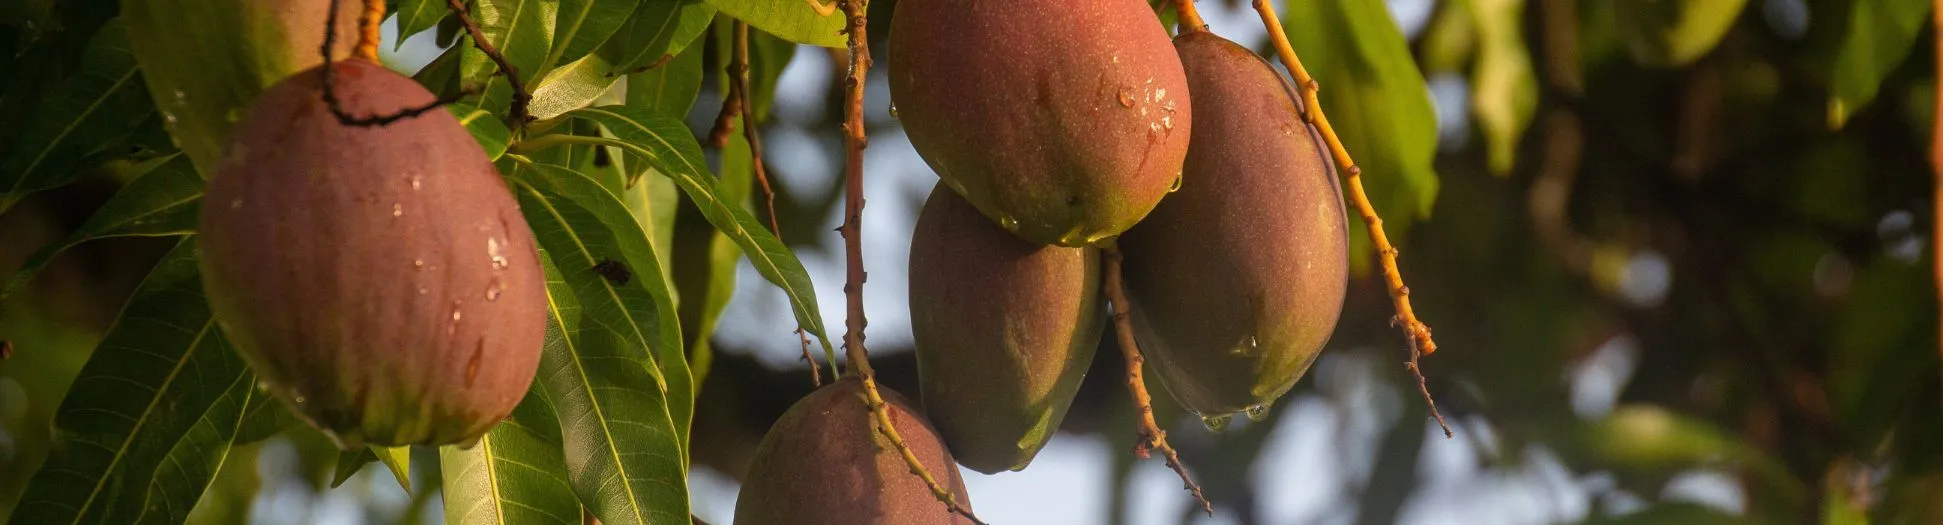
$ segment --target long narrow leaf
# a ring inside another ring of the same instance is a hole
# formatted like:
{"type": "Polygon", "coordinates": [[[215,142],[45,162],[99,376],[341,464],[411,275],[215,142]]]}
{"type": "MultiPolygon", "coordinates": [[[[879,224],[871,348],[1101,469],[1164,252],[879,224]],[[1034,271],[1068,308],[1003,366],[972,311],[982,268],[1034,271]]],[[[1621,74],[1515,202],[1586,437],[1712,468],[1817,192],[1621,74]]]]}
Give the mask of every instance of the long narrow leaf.
{"type": "Polygon", "coordinates": [[[716,8],[700,0],[659,0],[643,4],[598,52],[605,57],[614,69],[609,75],[628,73],[666,63],[693,43],[706,30],[716,14],[716,8]]]}
{"type": "MultiPolygon", "coordinates": [[[[544,74],[541,68],[552,42],[558,0],[477,0],[474,16],[484,36],[517,71],[520,79],[528,83],[544,74]]],[[[496,63],[468,44],[462,55],[461,67],[468,85],[483,85],[483,96],[478,106],[495,114],[502,114],[511,104],[511,90],[505,76],[498,74],[496,63]]]]}
{"type": "Polygon", "coordinates": [[[122,23],[118,19],[109,22],[98,31],[83,56],[79,73],[65,82],[51,101],[37,108],[11,152],[0,160],[0,211],[4,211],[29,192],[55,187],[73,181],[84,158],[120,141],[131,133],[154,110],[143,84],[122,23]]]}
{"type": "Polygon", "coordinates": [[[603,524],[633,525],[687,523],[686,458],[666,408],[666,402],[648,375],[646,365],[620,334],[597,322],[583,322],[583,313],[561,271],[548,255],[541,259],[546,272],[552,328],[567,336],[550,340],[543,353],[538,385],[553,402],[561,433],[566,470],[575,494],[603,524]]]}
{"type": "Polygon", "coordinates": [[[697,206],[710,223],[737,243],[761,275],[781,289],[789,299],[798,324],[820,339],[827,356],[835,352],[827,338],[810,279],[800,261],[747,210],[721,198],[715,179],[706,170],[699,144],[680,120],[648,113],[640,109],[620,106],[605,106],[578,110],[569,115],[599,122],[628,146],[630,152],[641,157],[658,172],[670,177],[697,206]]]}
{"type": "Polygon", "coordinates": [[[137,517],[150,479],[174,447],[247,371],[217,329],[203,296],[191,239],[180,242],[143,283],[82,370],[55,415],[55,441],[47,461],[35,475],[10,521],[25,524],[117,523],[137,517]]]}
{"type": "Polygon", "coordinates": [[[612,37],[624,24],[641,3],[635,0],[560,0],[553,41],[554,45],[545,62],[545,69],[579,60],[593,52],[612,37]]]}
{"type": "Polygon", "coordinates": [[[254,374],[244,374],[203,416],[177,444],[157,471],[153,482],[149,486],[146,504],[140,518],[134,522],[143,525],[171,525],[183,523],[226,461],[234,438],[245,423],[246,410],[253,400],[263,400],[269,397],[256,391],[254,374]]]}
{"type": "MultiPolygon", "coordinates": [[[[552,408],[540,388],[533,388],[510,416],[485,435],[470,449],[447,446],[440,449],[447,523],[456,525],[581,524],[581,508],[564,474],[566,469],[559,430],[552,408]]],[[[547,337],[550,347],[565,337],[557,323],[549,322],[547,337]]]]}
{"type": "Polygon", "coordinates": [[[109,237],[186,235],[194,232],[204,183],[187,156],[178,154],[164,160],[158,160],[150,170],[136,178],[99,208],[63,242],[43,248],[25,262],[5,288],[0,288],[0,298],[4,298],[23,286],[58,254],[83,242],[109,237]]]}

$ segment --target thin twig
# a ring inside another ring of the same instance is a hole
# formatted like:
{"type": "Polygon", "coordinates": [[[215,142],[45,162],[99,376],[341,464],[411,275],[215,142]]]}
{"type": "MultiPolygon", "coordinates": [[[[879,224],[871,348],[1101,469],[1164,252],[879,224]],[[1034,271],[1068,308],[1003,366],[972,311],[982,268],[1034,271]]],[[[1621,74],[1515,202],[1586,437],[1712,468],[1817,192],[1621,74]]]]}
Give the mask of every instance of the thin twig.
{"type": "MultiPolygon", "coordinates": [[[[749,49],[750,30],[748,23],[738,20],[734,24],[734,41],[730,72],[732,79],[730,90],[732,99],[740,114],[744,137],[750,149],[750,158],[753,173],[764,195],[770,230],[780,243],[783,238],[775,208],[775,194],[768,179],[753,101],[753,91],[751,87],[749,49]]],[[[800,325],[794,330],[800,341],[802,358],[809,366],[813,386],[820,387],[822,383],[818,364],[812,355],[807,333],[800,325]]]]}
{"type": "Polygon", "coordinates": [[[447,0],[448,7],[459,19],[473,41],[475,47],[495,63],[501,74],[506,77],[512,92],[508,118],[517,126],[523,126],[532,119],[526,111],[532,95],[525,90],[516,68],[486,39],[480,26],[471,18],[462,0],[447,0]]]}
{"type": "Polygon", "coordinates": [[[859,375],[866,392],[866,401],[877,422],[877,429],[898,451],[913,474],[923,481],[935,497],[951,511],[979,525],[985,525],[926,469],[897,431],[878,389],[864,343],[865,316],[862,291],[866,278],[861,251],[860,218],[864,206],[863,177],[863,151],[867,146],[868,138],[863,118],[865,81],[871,62],[866,31],[867,0],[838,0],[846,19],[847,45],[850,59],[845,80],[846,94],[844,128],[846,139],[846,186],[844,223],[839,230],[844,238],[846,258],[846,330],[843,340],[850,372],[859,375]]]}
{"type": "MultiPolygon", "coordinates": [[[[361,127],[383,126],[402,120],[412,118],[454,102],[473,93],[468,89],[459,91],[420,106],[406,108],[390,114],[359,117],[347,113],[335,93],[333,52],[336,38],[336,24],[340,0],[330,0],[323,43],[320,51],[324,65],[321,69],[322,96],[328,109],[342,125],[361,127]]],[[[384,10],[382,0],[366,0],[367,10],[362,14],[360,39],[355,57],[377,62],[377,23],[372,20],[373,14],[369,6],[377,4],[376,12],[380,22],[384,10]],[[370,47],[367,55],[365,47],[368,42],[370,47]]],[[[480,38],[481,31],[466,14],[460,0],[450,0],[449,5],[461,18],[483,52],[504,65],[504,59],[480,38]]],[[[514,75],[510,74],[515,91],[515,107],[523,116],[525,98],[514,75]]]]}
{"type": "Polygon", "coordinates": [[[1295,53],[1269,0],[1253,0],[1253,5],[1264,24],[1280,59],[1291,73],[1295,84],[1300,87],[1306,120],[1319,131],[1337,163],[1345,172],[1350,200],[1367,226],[1368,234],[1379,256],[1380,266],[1397,314],[1392,319],[1392,324],[1404,331],[1411,354],[1406,366],[1415,377],[1432,417],[1438,422],[1447,438],[1454,436],[1431,396],[1418,364],[1421,356],[1434,353],[1437,347],[1432,337],[1430,328],[1416,317],[1409,301],[1409,289],[1405,284],[1396,263],[1398,251],[1392,246],[1382,228],[1383,222],[1370,202],[1362,185],[1360,169],[1352,159],[1326,117],[1319,101],[1319,84],[1304,68],[1295,53]]]}
{"type": "Polygon", "coordinates": [[[1208,25],[1200,16],[1193,0],[1175,0],[1181,33],[1201,32],[1208,30],[1208,25]]]}
{"type": "Polygon", "coordinates": [[[1122,253],[1116,246],[1104,250],[1103,291],[1108,301],[1117,339],[1126,362],[1126,382],[1135,408],[1138,439],[1132,451],[1143,459],[1149,457],[1149,451],[1156,449],[1162,452],[1169,468],[1175,471],[1183,483],[1183,488],[1191,493],[1208,516],[1213,517],[1212,503],[1192,479],[1175,451],[1166,441],[1166,432],[1159,427],[1153,413],[1150,394],[1146,388],[1142,371],[1144,359],[1140,353],[1134,336],[1122,279],[1122,253]]]}

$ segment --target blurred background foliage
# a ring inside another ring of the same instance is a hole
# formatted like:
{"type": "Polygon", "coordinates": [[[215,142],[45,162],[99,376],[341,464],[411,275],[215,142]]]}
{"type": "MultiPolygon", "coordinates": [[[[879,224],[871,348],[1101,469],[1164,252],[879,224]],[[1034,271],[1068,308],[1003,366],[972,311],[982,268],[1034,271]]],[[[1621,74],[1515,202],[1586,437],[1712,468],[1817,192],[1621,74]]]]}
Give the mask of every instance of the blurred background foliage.
{"type": "MultiPolygon", "coordinates": [[[[1929,2],[1922,0],[1292,0],[1274,2],[1390,227],[1421,318],[1434,327],[1442,351],[1424,360],[1425,375],[1458,437],[1441,440],[1400,365],[1406,351],[1363,245],[1343,318],[1324,358],[1266,420],[1211,433],[1156,394],[1163,423],[1220,512],[1198,518],[1165,470],[1127,455],[1133,429],[1115,349],[1103,349],[1059,437],[1027,472],[989,477],[967,472],[979,514],[997,523],[1943,523],[1943,413],[1929,145],[1937,82],[1929,2]]],[[[681,311],[687,345],[698,382],[690,486],[697,516],[726,523],[737,481],[768,423],[810,388],[785,301],[659,176],[621,194],[655,236],[681,311]]],[[[0,4],[0,175],[0,273],[10,274],[47,246],[61,244],[171,145],[153,108],[115,113],[91,147],[56,150],[75,183],[61,186],[15,157],[38,140],[28,121],[116,56],[86,56],[119,8],[113,0],[14,0],[0,4]]],[[[0,365],[0,514],[8,514],[50,448],[52,417],[96,342],[173,240],[133,236],[83,243],[49,260],[28,285],[0,301],[0,335],[14,350],[0,365]]],[[[372,456],[340,455],[316,433],[299,428],[232,450],[189,520],[198,523],[403,523],[440,520],[438,454],[425,449],[387,459],[416,490],[408,494],[372,456]]],[[[839,298],[842,52],[756,33],[752,73],[782,236],[806,263],[826,306],[839,298]]],[[[932,175],[901,138],[879,67],[868,86],[871,190],[866,232],[873,353],[887,385],[915,393],[902,274],[904,244],[932,175]]],[[[562,81],[535,102],[536,112],[573,109],[603,96],[663,107],[706,136],[721,105],[728,14],[762,19],[743,2],[645,2],[697,40],[659,66],[578,92],[562,81]],[[639,88],[700,75],[701,94],[692,105],[639,88]]],[[[422,2],[387,24],[387,63],[433,84],[486,71],[474,56],[443,53],[456,29],[422,2]]],[[[1214,32],[1264,50],[1263,28],[1243,0],[1200,2],[1214,32]]],[[[706,151],[727,196],[752,207],[746,141],[734,133],[724,148],[706,151]]],[[[618,42],[583,53],[612,67],[655,62],[637,51],[669,42],[618,42]]],[[[755,24],[788,39],[835,46],[818,27],[755,24]]],[[[895,0],[873,1],[870,37],[879,55],[895,0]]],[[[577,61],[546,68],[563,77],[594,70],[577,61]]],[[[107,101],[145,108],[138,92],[107,101]]],[[[538,65],[561,57],[515,52],[538,65]]]]}

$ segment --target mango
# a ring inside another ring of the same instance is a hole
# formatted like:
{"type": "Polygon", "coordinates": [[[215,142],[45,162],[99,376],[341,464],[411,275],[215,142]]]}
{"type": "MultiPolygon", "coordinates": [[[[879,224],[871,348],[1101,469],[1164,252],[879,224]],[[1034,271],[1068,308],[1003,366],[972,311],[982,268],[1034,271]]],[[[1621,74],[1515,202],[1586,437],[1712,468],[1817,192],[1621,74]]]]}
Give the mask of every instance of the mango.
{"type": "Polygon", "coordinates": [[[1181,189],[1121,238],[1124,277],[1137,341],[1172,396],[1186,408],[1210,419],[1241,412],[1259,417],[1305,373],[1331,336],[1343,304],[1347,283],[1346,218],[1339,184],[1327,149],[1303,118],[1294,89],[1269,64],[1244,47],[1207,32],[1190,32],[1175,39],[1201,120],[1194,129],[1181,189]]]}
{"type": "MultiPolygon", "coordinates": [[[[840,525],[873,524],[927,525],[936,524],[964,525],[972,523],[935,499],[923,481],[911,473],[906,462],[879,430],[868,408],[863,383],[854,374],[817,389],[794,404],[771,427],[756,450],[736,503],[734,525],[840,525]]],[[[968,510],[971,505],[953,459],[932,428],[907,398],[880,385],[879,392],[900,435],[925,467],[968,510]]]]}
{"type": "Polygon", "coordinates": [[[955,192],[939,184],[922,208],[912,240],[909,266],[910,304],[924,407],[961,465],[987,474],[1024,468],[1058,428],[1094,355],[1103,329],[1097,249],[1036,245],[1001,230],[955,192]]]}
{"type": "Polygon", "coordinates": [[[1144,1],[1108,0],[1001,2],[962,0],[901,0],[892,13],[887,68],[894,110],[915,149],[948,185],[1003,228],[1033,243],[1069,246],[1100,245],[1146,216],[1177,181],[1188,145],[1193,111],[1182,66],[1169,47],[1167,33],[1144,1]]]}

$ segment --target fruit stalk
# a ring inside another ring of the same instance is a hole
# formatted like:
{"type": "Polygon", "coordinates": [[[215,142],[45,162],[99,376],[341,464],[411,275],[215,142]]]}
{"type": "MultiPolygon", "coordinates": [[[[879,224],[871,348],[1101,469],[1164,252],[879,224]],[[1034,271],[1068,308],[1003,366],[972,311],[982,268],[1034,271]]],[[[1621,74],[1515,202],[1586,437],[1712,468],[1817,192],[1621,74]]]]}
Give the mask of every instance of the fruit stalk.
{"type": "Polygon", "coordinates": [[[1263,22],[1281,62],[1287,67],[1300,90],[1306,119],[1319,130],[1336,163],[1344,172],[1350,201],[1366,225],[1368,234],[1379,257],[1380,267],[1397,314],[1392,319],[1392,325],[1404,330],[1411,352],[1406,367],[1414,377],[1431,415],[1439,424],[1447,438],[1453,435],[1431,396],[1419,365],[1421,356],[1434,353],[1437,348],[1428,326],[1417,318],[1409,300],[1409,289],[1405,284],[1396,263],[1398,251],[1389,241],[1381,226],[1383,222],[1370,202],[1362,185],[1360,169],[1350,156],[1325,115],[1318,98],[1319,84],[1305,69],[1296,55],[1269,0],[1253,0],[1253,5],[1263,22]]]}
{"type": "Polygon", "coordinates": [[[1175,451],[1166,441],[1166,432],[1160,428],[1153,414],[1150,395],[1145,386],[1142,370],[1144,359],[1140,353],[1134,335],[1122,282],[1122,254],[1117,246],[1103,250],[1104,263],[1102,293],[1106,296],[1116,337],[1126,362],[1126,382],[1135,408],[1138,437],[1133,450],[1138,457],[1147,458],[1150,450],[1159,450],[1164,455],[1167,465],[1178,474],[1184,485],[1184,489],[1190,491],[1208,516],[1213,517],[1212,505],[1198,485],[1194,483],[1175,451]]]}
{"type": "Polygon", "coordinates": [[[381,38],[381,26],[386,10],[386,0],[364,0],[364,10],[360,19],[360,35],[353,53],[355,57],[370,60],[375,62],[379,60],[378,49],[381,38]]]}
{"type": "Polygon", "coordinates": [[[1207,31],[1208,24],[1199,16],[1198,10],[1194,5],[1194,0],[1179,0],[1175,2],[1182,32],[1207,31]]]}
{"type": "Polygon", "coordinates": [[[866,31],[868,0],[839,0],[839,6],[846,18],[847,49],[850,57],[845,82],[847,92],[845,105],[846,171],[845,218],[840,230],[845,242],[846,266],[846,332],[843,339],[849,370],[861,377],[870,411],[877,421],[876,427],[899,452],[913,474],[922,479],[935,497],[952,511],[979,525],[985,524],[957,502],[955,495],[944,487],[928,472],[896,429],[877,386],[864,344],[864,329],[867,323],[864,313],[862,288],[866,278],[861,254],[860,215],[864,205],[863,186],[863,151],[867,146],[867,134],[863,119],[865,81],[871,62],[866,31]]]}

